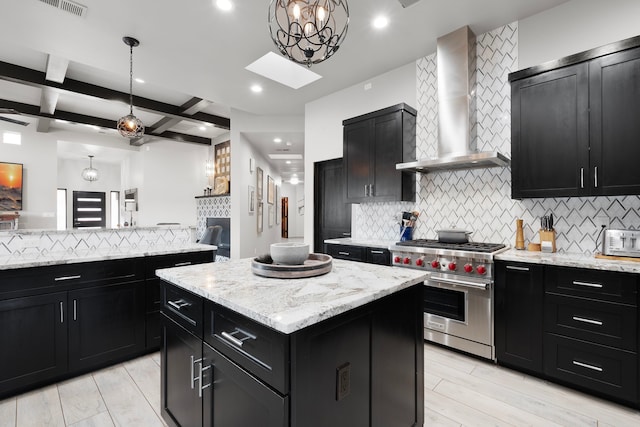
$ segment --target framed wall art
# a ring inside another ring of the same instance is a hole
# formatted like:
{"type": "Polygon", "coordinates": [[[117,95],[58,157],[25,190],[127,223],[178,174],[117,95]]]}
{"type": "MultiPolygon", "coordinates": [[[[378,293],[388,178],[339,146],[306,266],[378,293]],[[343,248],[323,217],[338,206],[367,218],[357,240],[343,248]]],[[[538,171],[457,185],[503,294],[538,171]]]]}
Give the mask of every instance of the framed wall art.
{"type": "Polygon", "coordinates": [[[269,228],[272,228],[274,224],[274,215],[275,217],[274,210],[275,210],[273,205],[268,205],[268,224],[269,228]]]}
{"type": "Polygon", "coordinates": [[[257,231],[258,233],[262,233],[263,229],[263,203],[261,202],[257,202],[257,231]]]}
{"type": "Polygon", "coordinates": [[[267,179],[267,203],[271,205],[275,204],[274,203],[275,195],[274,180],[268,174],[267,179]]]}
{"type": "Polygon", "coordinates": [[[263,199],[263,171],[260,167],[256,167],[256,198],[260,203],[263,199]]]}
{"type": "Polygon", "coordinates": [[[255,211],[255,187],[250,185],[249,187],[248,185],[248,210],[249,214],[253,214],[255,211]]]}

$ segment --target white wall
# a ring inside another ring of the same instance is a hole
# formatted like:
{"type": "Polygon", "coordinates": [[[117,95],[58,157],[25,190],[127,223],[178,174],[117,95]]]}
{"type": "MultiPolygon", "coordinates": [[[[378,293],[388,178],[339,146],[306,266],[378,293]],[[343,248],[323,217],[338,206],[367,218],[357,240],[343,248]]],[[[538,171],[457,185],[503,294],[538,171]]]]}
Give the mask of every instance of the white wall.
{"type": "Polygon", "coordinates": [[[519,30],[519,69],[523,69],[623,39],[639,35],[640,29],[638,22],[640,15],[640,0],[573,0],[557,7],[522,20],[518,22],[519,30]]]}
{"type": "Polygon", "coordinates": [[[254,150],[243,135],[243,132],[302,132],[304,128],[304,116],[255,116],[232,108],[231,115],[231,258],[238,258],[252,257],[258,254],[268,253],[270,244],[280,239],[280,226],[276,224],[275,219],[272,227],[268,227],[268,204],[266,203],[267,175],[273,176],[276,185],[281,185],[281,177],[274,174],[267,160],[254,150]],[[248,211],[248,185],[256,187],[256,170],[249,172],[249,158],[254,158],[255,166],[263,169],[263,233],[257,234],[257,206],[255,213],[250,215],[248,211]]]}
{"type": "MultiPolygon", "coordinates": [[[[122,204],[124,199],[124,194],[121,190],[121,169],[119,164],[105,163],[93,159],[93,167],[99,171],[99,180],[92,182],[85,181],[81,176],[82,169],[89,167],[89,159],[58,159],[57,165],[57,187],[62,188],[67,190],[67,228],[73,228],[73,223],[72,204],[74,191],[87,191],[104,192],[106,201],[106,227],[115,227],[117,224],[117,220],[113,223],[110,215],[111,210],[110,203],[110,191],[119,191],[122,204]]],[[[121,217],[123,223],[129,216],[125,217],[121,217]]]]}
{"type": "Polygon", "coordinates": [[[56,223],[55,213],[56,201],[57,169],[56,154],[56,141],[53,134],[36,133],[34,125],[25,127],[4,122],[0,122],[0,141],[4,131],[19,132],[22,136],[22,145],[11,145],[0,142],[0,162],[23,163],[23,209],[20,213],[19,227],[35,229],[56,229],[56,223]]]}
{"type": "Polygon", "coordinates": [[[306,104],[305,111],[305,175],[304,184],[305,204],[304,227],[304,240],[313,248],[313,220],[314,162],[343,157],[343,138],[342,121],[346,119],[404,102],[416,109],[416,75],[415,64],[413,62],[356,85],[306,104]],[[371,83],[372,87],[368,90],[364,90],[364,83],[371,83]]]}

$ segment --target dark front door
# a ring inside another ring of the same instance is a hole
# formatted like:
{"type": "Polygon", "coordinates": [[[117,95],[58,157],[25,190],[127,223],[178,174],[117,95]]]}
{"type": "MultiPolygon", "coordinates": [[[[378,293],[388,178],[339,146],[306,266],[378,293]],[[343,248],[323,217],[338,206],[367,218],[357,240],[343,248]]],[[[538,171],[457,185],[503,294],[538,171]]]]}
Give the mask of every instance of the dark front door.
{"type": "Polygon", "coordinates": [[[73,191],[73,228],[86,228],[90,227],[95,228],[106,226],[106,213],[105,192],[99,192],[73,191]]]}

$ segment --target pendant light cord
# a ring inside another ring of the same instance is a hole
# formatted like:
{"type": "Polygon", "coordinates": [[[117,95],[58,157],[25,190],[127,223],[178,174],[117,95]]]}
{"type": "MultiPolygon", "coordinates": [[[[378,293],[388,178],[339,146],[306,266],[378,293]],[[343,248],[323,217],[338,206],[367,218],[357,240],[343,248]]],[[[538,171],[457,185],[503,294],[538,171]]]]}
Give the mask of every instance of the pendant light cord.
{"type": "Polygon", "coordinates": [[[133,115],[132,107],[133,101],[132,88],[133,72],[132,74],[133,62],[132,58],[133,54],[133,45],[130,45],[130,115],[133,115]]]}

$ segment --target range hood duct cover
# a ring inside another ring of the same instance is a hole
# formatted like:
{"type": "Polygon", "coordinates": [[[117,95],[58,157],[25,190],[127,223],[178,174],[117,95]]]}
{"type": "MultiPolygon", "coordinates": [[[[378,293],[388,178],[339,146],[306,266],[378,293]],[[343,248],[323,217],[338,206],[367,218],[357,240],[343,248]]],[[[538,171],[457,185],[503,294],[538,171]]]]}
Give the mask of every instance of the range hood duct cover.
{"type": "Polygon", "coordinates": [[[509,166],[511,160],[499,152],[478,152],[475,145],[477,124],[476,115],[476,38],[470,27],[466,26],[437,39],[438,111],[438,157],[397,164],[395,169],[423,173],[450,170],[509,166]]]}

